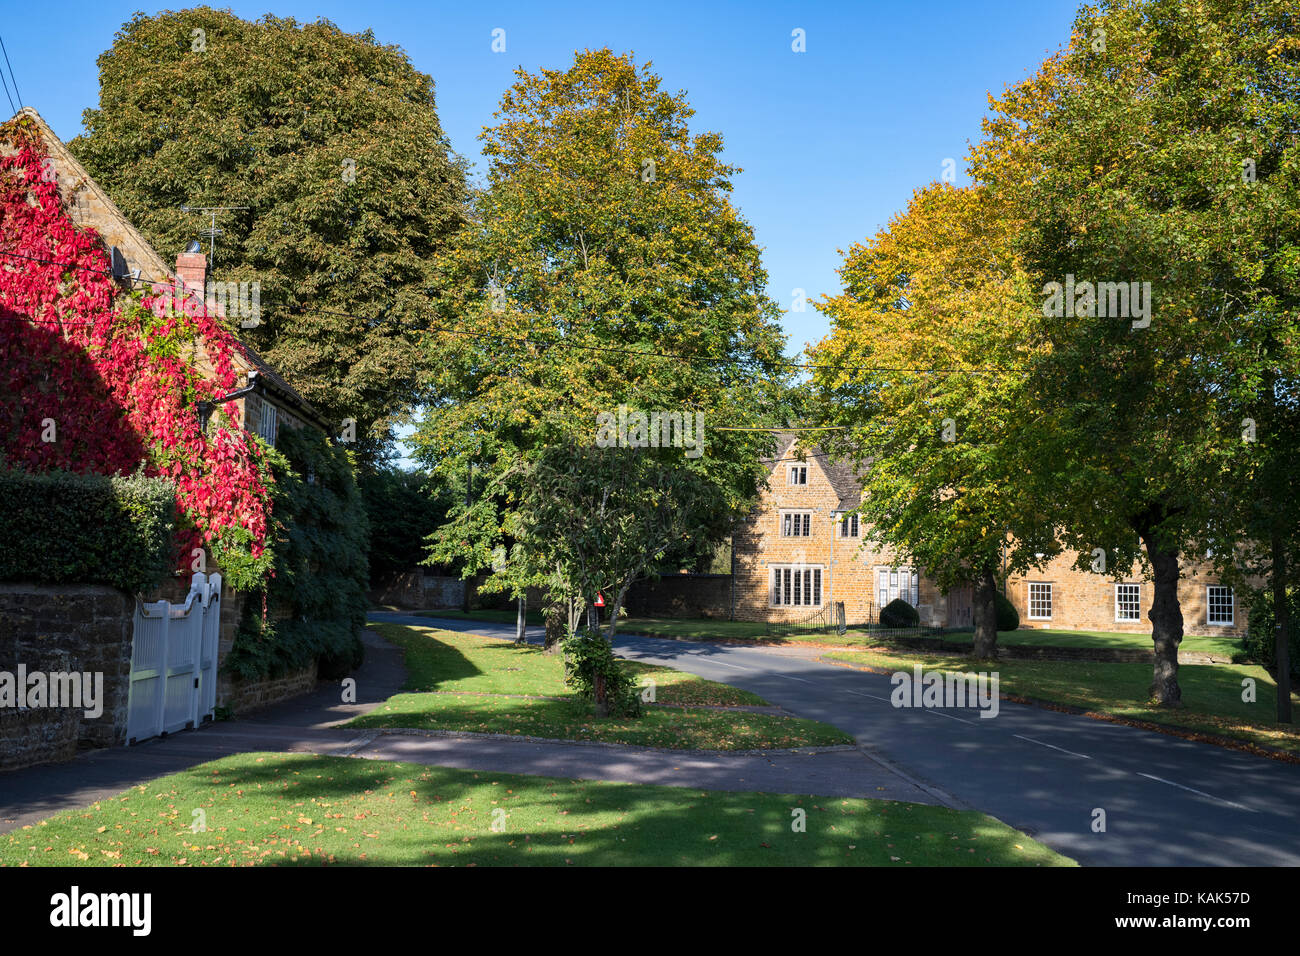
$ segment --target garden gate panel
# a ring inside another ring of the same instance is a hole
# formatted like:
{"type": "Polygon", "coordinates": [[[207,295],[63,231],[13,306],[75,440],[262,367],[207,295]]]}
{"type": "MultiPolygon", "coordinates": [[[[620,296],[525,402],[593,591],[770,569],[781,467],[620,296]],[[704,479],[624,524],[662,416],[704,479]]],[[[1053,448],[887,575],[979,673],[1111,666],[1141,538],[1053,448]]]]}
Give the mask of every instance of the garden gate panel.
{"type": "Polygon", "coordinates": [[[197,725],[214,714],[215,705],[221,585],[221,574],[195,573],[185,602],[176,606],[165,600],[146,604],[137,600],[134,622],[126,740],[130,744],[197,725]]]}

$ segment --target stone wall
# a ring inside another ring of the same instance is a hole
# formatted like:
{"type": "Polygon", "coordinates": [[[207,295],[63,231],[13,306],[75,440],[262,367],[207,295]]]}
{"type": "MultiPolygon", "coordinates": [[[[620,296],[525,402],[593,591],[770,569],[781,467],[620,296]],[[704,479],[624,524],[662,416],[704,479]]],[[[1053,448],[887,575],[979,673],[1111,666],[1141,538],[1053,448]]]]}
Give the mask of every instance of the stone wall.
{"type": "MultiPolygon", "coordinates": [[[[1054,558],[1041,569],[1007,577],[1006,595],[1019,612],[1021,628],[1069,629],[1128,632],[1149,634],[1152,626],[1148,615],[1153,597],[1153,583],[1144,577],[1140,568],[1134,567],[1118,581],[1111,575],[1076,570],[1073,566],[1075,555],[1070,553],[1054,558]],[[1028,597],[1030,583],[1051,585],[1052,611],[1050,619],[1030,619],[1028,597]],[[1117,620],[1116,589],[1120,583],[1138,586],[1139,610],[1137,620],[1117,620]]],[[[1183,564],[1178,590],[1185,634],[1205,636],[1241,636],[1246,632],[1247,614],[1240,591],[1233,593],[1233,620],[1231,624],[1209,624],[1207,610],[1207,587],[1221,584],[1210,565],[1183,564]]]]}
{"type": "Polygon", "coordinates": [[[456,577],[429,575],[419,569],[396,576],[383,586],[370,590],[368,597],[372,604],[410,609],[461,608],[464,598],[465,581],[456,577]]]}
{"type": "Polygon", "coordinates": [[[711,618],[729,619],[731,610],[731,574],[678,574],[665,576],[656,581],[638,581],[629,590],[625,600],[628,616],[711,618]]]}
{"type": "Polygon", "coordinates": [[[134,599],[126,593],[104,586],[48,586],[24,584],[0,584],[0,669],[13,674],[22,663],[28,672],[79,672],[103,675],[103,710],[99,717],[86,717],[82,709],[71,711],[72,717],[42,709],[5,714],[0,722],[0,766],[11,767],[67,758],[76,747],[103,747],[121,743],[125,737],[129,688],[134,599]]]}
{"type": "Polygon", "coordinates": [[[318,682],[317,666],[314,661],[308,668],[279,677],[256,681],[238,681],[223,673],[218,675],[217,706],[228,708],[234,715],[238,716],[279,702],[315,690],[318,682]]]}

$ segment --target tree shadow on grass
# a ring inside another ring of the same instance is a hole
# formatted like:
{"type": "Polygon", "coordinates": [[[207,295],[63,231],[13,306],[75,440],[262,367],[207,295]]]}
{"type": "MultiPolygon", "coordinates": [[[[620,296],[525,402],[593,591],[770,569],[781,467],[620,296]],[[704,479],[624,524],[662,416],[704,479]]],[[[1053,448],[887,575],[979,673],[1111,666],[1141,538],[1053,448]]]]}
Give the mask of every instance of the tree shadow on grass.
{"type": "Polygon", "coordinates": [[[529,865],[663,866],[674,865],[990,865],[1058,862],[1022,835],[978,813],[886,801],[848,801],[832,797],[702,791],[691,788],[622,785],[312,755],[266,754],[230,758],[189,770],[142,792],[104,803],[97,811],[75,811],[49,824],[40,837],[43,843],[65,837],[89,853],[91,862],[113,862],[98,851],[117,845],[123,861],[135,859],[141,842],[164,852],[146,859],[151,863],[298,865],[529,865]],[[158,792],[167,792],[171,815],[151,821],[158,829],[123,846],[117,822],[156,807],[158,792]],[[188,827],[193,808],[205,811],[208,830],[197,836],[188,827]]]}

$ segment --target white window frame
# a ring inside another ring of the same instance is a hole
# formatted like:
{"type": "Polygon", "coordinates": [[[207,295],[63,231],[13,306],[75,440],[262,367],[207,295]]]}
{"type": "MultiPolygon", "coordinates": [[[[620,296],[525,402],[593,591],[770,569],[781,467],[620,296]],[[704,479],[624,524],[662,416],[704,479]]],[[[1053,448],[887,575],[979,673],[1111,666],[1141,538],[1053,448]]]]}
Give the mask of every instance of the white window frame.
{"type": "Polygon", "coordinates": [[[783,538],[810,538],[812,534],[812,511],[808,509],[791,509],[778,511],[779,535],[783,538]],[[787,519],[792,515],[795,520],[791,522],[791,527],[803,529],[800,533],[786,533],[787,519]],[[803,521],[797,520],[802,516],[803,521]]]}
{"type": "Polygon", "coordinates": [[[875,591],[879,610],[895,599],[900,597],[914,607],[919,607],[919,573],[914,566],[890,566],[878,565],[875,570],[875,591]]]}
{"type": "Polygon", "coordinates": [[[801,608],[816,609],[824,606],[825,567],[821,565],[797,564],[771,565],[769,580],[769,606],[773,608],[801,608]]]}
{"type": "Polygon", "coordinates": [[[1235,625],[1235,593],[1233,587],[1222,585],[1206,585],[1206,626],[1215,626],[1230,627],[1235,625]],[[1217,590],[1227,592],[1227,607],[1229,616],[1227,621],[1213,620],[1211,612],[1214,605],[1211,598],[1211,593],[1217,590]]]}
{"type": "Polygon", "coordinates": [[[275,405],[263,398],[260,404],[260,416],[258,430],[258,434],[274,446],[276,442],[278,431],[278,411],[275,405]]]}
{"type": "Polygon", "coordinates": [[[859,516],[855,513],[841,516],[839,524],[841,538],[858,538],[860,534],[859,516]]]}
{"type": "Polygon", "coordinates": [[[790,465],[788,471],[788,484],[792,486],[805,486],[808,484],[807,465],[790,465]]]}
{"type": "Polygon", "coordinates": [[[1026,605],[1028,620],[1052,620],[1054,612],[1054,590],[1052,582],[1027,582],[1026,605]],[[1044,615],[1034,613],[1034,588],[1046,588],[1046,604],[1048,613],[1044,615]]]}
{"type": "Polygon", "coordinates": [[[1141,622],[1141,583],[1129,582],[1115,583],[1114,599],[1115,605],[1115,622],[1120,623],[1126,623],[1141,622]],[[1136,592],[1136,599],[1134,603],[1133,616],[1129,617],[1121,616],[1121,609],[1122,605],[1121,598],[1122,589],[1133,588],[1136,592]]]}

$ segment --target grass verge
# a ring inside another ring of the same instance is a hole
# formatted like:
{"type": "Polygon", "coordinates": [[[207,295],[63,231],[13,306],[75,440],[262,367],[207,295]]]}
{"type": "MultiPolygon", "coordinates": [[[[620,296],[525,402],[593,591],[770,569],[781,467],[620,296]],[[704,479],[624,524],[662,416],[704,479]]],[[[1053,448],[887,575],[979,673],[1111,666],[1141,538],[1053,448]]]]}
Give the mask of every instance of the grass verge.
{"type": "Polygon", "coordinates": [[[403,763],[300,754],[253,753],[223,758],[131,789],[121,795],[0,836],[0,865],[116,866],[515,865],[685,866],[696,865],[1063,866],[1073,862],[995,819],[975,812],[898,802],[700,790],[476,772],[403,763]],[[793,810],[806,812],[806,832],[792,832],[793,810]],[[191,832],[201,809],[206,831],[191,832]]]}
{"type": "MultiPolygon", "coordinates": [[[[1274,722],[1276,685],[1265,669],[1256,665],[1206,664],[1179,668],[1184,708],[1166,709],[1150,703],[1151,664],[1001,660],[995,664],[1001,693],[1076,708],[1117,719],[1152,724],[1300,755],[1300,728],[1274,722]],[[1243,701],[1243,680],[1254,680],[1255,702],[1243,701]]],[[[991,669],[988,663],[975,664],[967,657],[927,654],[900,654],[878,649],[831,652],[824,658],[884,672],[909,671],[918,663],[927,669],[961,672],[991,669]]],[[[1293,695],[1293,700],[1300,706],[1300,697],[1293,695]]]]}
{"type": "MultiPolygon", "coordinates": [[[[1072,648],[1090,648],[1152,651],[1151,633],[1098,632],[1039,629],[1020,629],[1015,631],[999,632],[997,638],[999,644],[1072,648]]],[[[1243,651],[1240,637],[1185,635],[1180,645],[1180,651],[1213,654],[1230,659],[1243,651]]],[[[943,641],[970,648],[973,641],[973,631],[956,631],[940,635],[943,641]]]]}
{"type": "Polygon", "coordinates": [[[563,660],[537,648],[469,634],[391,624],[374,624],[376,631],[404,650],[408,679],[403,691],[372,712],[348,723],[354,727],[433,729],[511,734],[681,749],[728,750],[773,749],[852,744],[853,738],[831,725],[792,716],[710,709],[714,707],[766,705],[766,701],[745,691],[668,668],[633,662],[624,663],[646,688],[653,679],[656,706],[647,706],[640,718],[600,718],[563,683],[563,660]]]}

